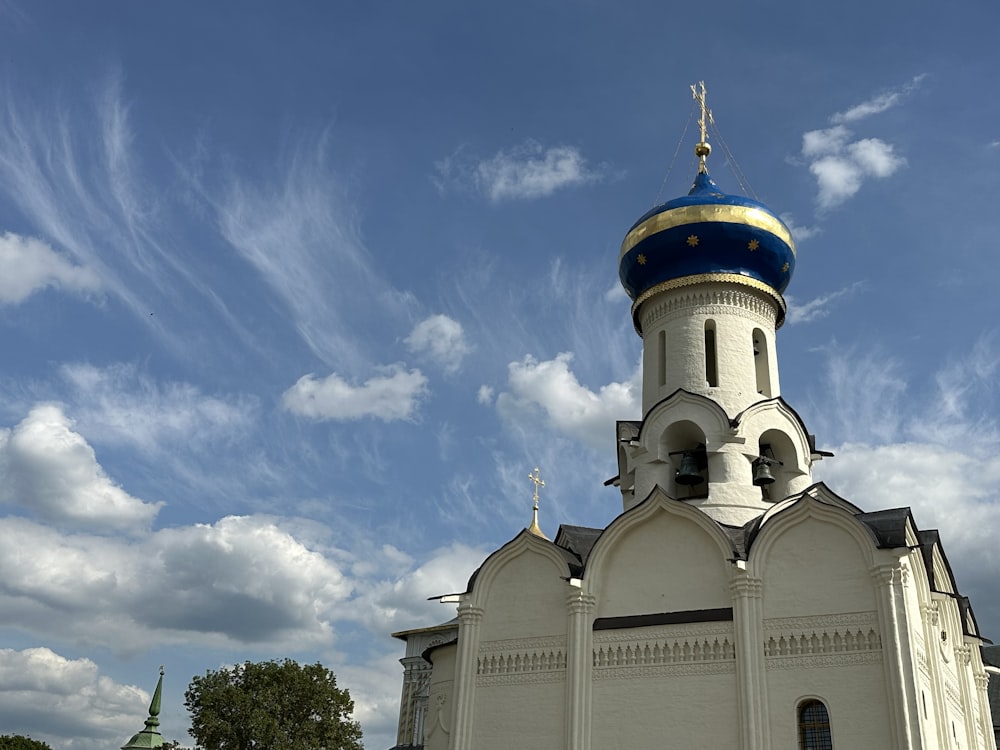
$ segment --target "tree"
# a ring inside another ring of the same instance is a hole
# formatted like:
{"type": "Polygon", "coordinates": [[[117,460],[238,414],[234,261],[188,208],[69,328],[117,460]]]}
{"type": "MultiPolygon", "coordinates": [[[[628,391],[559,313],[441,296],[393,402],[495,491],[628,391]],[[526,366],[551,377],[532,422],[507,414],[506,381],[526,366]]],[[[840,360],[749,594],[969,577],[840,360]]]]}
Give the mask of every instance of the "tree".
{"type": "Polygon", "coordinates": [[[47,743],[33,739],[29,737],[21,735],[0,735],[0,750],[53,750],[47,743]]]}
{"type": "Polygon", "coordinates": [[[337,688],[335,675],[320,664],[300,665],[290,658],[283,661],[247,662],[194,677],[185,694],[185,705],[192,717],[190,733],[204,750],[362,750],[360,725],[351,717],[354,705],[347,690],[337,688]]]}

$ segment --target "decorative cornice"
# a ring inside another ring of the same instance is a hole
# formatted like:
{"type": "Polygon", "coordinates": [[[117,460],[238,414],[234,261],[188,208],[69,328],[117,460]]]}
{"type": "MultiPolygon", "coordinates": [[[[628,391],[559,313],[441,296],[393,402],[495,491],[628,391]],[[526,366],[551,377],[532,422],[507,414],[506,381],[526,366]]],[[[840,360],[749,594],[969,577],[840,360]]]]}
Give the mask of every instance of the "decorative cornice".
{"type": "Polygon", "coordinates": [[[729,661],[721,662],[698,662],[663,665],[638,665],[620,668],[595,667],[593,673],[593,680],[648,678],[735,673],[736,666],[735,658],[729,661]]]}
{"type": "Polygon", "coordinates": [[[680,291],[654,304],[643,308],[640,322],[644,330],[664,318],[671,320],[678,317],[686,317],[695,309],[717,315],[721,313],[736,314],[756,322],[765,327],[775,328],[777,320],[777,310],[771,296],[766,297],[743,288],[720,285],[714,286],[705,285],[697,287],[689,286],[679,287],[680,291]]]}
{"type": "Polygon", "coordinates": [[[522,652],[541,649],[565,649],[566,643],[566,637],[562,635],[527,638],[481,641],[479,645],[479,654],[522,652]]]}
{"type": "Polygon", "coordinates": [[[878,664],[882,662],[882,651],[877,651],[836,654],[828,654],[791,657],[775,657],[766,659],[765,666],[767,670],[794,669],[810,669],[840,667],[850,667],[863,665],[878,664]]]}
{"type": "Polygon", "coordinates": [[[734,625],[732,621],[713,621],[697,623],[655,626],[649,627],[594,631],[593,640],[596,649],[598,644],[637,642],[647,643],[656,640],[662,641],[696,637],[720,636],[732,638],[734,631],[734,625]]]}
{"type": "Polygon", "coordinates": [[[762,624],[766,632],[771,633],[794,631],[798,632],[819,630],[823,631],[833,628],[860,627],[878,625],[878,614],[874,610],[861,612],[765,619],[762,624]]]}
{"type": "Polygon", "coordinates": [[[759,291],[772,300],[775,307],[775,328],[780,328],[785,319],[786,306],[783,297],[772,287],[754,278],[732,273],[706,273],[682,277],[657,284],[645,291],[636,298],[632,306],[632,313],[634,326],[641,337],[642,331],[638,314],[640,308],[647,300],[660,293],[689,286],[715,282],[727,284],[735,284],[759,291]]]}

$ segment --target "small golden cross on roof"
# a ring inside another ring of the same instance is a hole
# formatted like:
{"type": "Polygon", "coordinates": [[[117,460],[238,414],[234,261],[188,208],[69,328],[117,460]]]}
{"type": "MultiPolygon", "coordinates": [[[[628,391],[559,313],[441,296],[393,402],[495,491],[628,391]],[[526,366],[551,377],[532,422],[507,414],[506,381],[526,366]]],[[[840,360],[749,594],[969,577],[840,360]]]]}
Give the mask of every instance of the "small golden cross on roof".
{"type": "Polygon", "coordinates": [[[541,530],[538,521],[539,499],[539,488],[545,486],[545,482],[540,479],[539,467],[535,467],[534,472],[528,475],[529,479],[534,483],[533,506],[533,514],[532,523],[528,530],[532,533],[543,538],[547,538],[541,530]]]}

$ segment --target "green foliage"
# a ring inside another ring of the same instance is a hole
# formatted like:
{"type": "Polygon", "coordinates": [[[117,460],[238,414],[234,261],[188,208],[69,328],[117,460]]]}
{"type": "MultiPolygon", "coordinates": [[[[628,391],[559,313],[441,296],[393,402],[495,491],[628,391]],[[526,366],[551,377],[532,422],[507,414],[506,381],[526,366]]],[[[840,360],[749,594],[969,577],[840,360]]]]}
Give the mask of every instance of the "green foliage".
{"type": "Polygon", "coordinates": [[[29,737],[20,735],[0,735],[0,750],[53,750],[47,743],[33,739],[29,737]]]}
{"type": "Polygon", "coordinates": [[[300,665],[292,659],[281,661],[249,662],[194,677],[185,694],[185,705],[192,716],[190,733],[204,750],[362,750],[360,725],[351,718],[354,705],[347,690],[337,688],[335,675],[320,664],[300,665]]]}

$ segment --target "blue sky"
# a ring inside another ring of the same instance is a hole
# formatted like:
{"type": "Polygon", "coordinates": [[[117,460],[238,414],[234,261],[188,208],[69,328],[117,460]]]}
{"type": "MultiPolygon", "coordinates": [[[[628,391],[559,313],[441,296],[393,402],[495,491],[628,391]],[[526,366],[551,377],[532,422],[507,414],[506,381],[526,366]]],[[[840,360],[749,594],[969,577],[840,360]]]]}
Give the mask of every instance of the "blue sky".
{"type": "MultiPolygon", "coordinates": [[[[620,511],[620,496],[601,482],[614,474],[613,420],[640,417],[637,366],[641,349],[616,272],[618,246],[631,223],[655,203],[685,192],[694,172],[691,84],[704,79],[721,135],[756,195],[793,226],[800,250],[779,351],[784,396],[836,458],[822,462],[815,477],[865,509],[911,505],[921,528],[940,528],[950,560],[987,636],[1000,637],[995,530],[1000,522],[1000,369],[996,275],[1000,229],[1000,108],[996,94],[998,5],[984,1],[948,11],[912,3],[747,3],[559,2],[506,3],[0,2],[0,655],[0,731],[26,733],[66,748],[117,747],[141,727],[159,664],[166,666],[162,733],[187,743],[182,693],[192,675],[237,661],[289,657],[326,663],[352,692],[370,749],[393,745],[402,651],[388,632],[447,620],[453,612],[425,598],[461,589],[481,558],[530,523],[533,466],[543,475],[541,524],[551,537],[560,522],[603,527],[620,511]]],[[[708,165],[723,190],[741,189],[718,143],[708,165]]]]}

